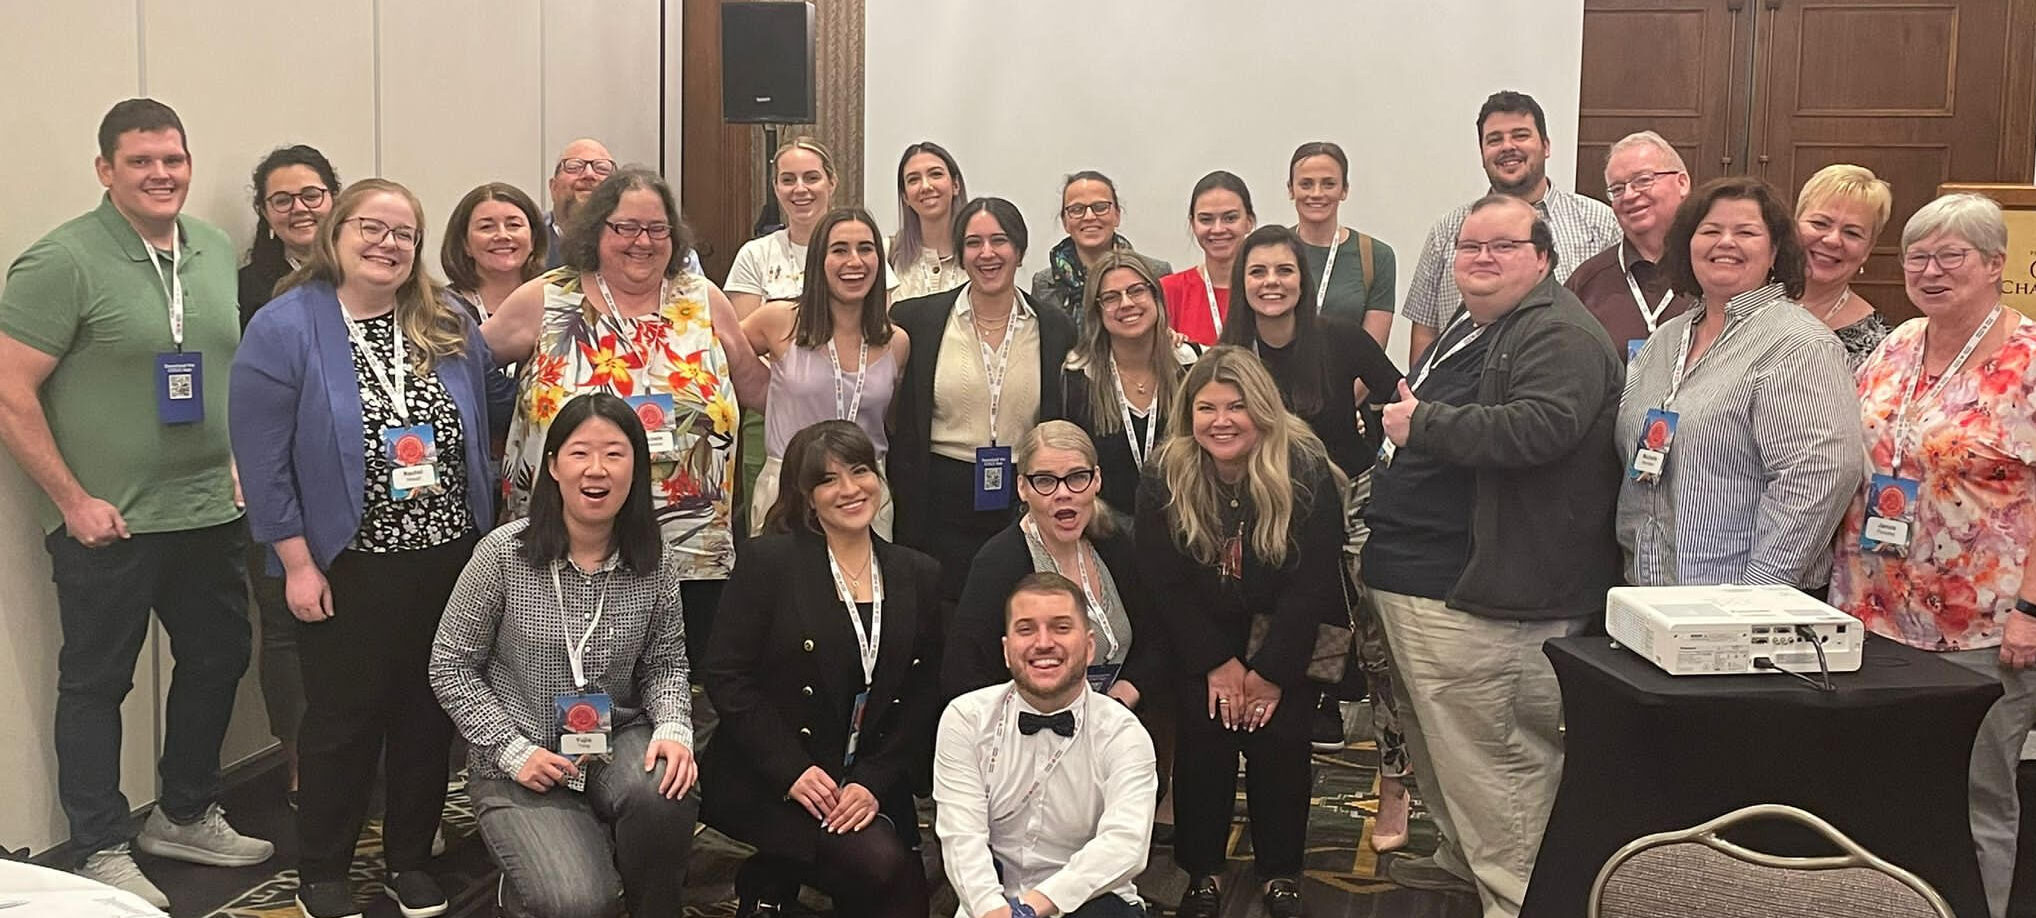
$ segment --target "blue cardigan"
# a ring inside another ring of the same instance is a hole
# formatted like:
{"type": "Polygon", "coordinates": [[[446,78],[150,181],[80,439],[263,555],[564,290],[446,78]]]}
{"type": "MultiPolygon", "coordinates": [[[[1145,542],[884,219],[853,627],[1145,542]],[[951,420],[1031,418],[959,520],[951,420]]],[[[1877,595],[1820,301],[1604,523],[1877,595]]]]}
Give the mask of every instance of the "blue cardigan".
{"type": "MultiPolygon", "coordinates": [[[[299,535],[305,538],[314,561],[324,570],[357,533],[363,516],[365,466],[362,405],[351,345],[333,286],[315,280],[289,290],[258,311],[247,326],[230,374],[229,428],[253,539],[270,544],[299,535]]],[[[436,363],[434,369],[460,413],[465,452],[468,507],[478,532],[491,528],[496,487],[488,456],[488,380],[493,360],[478,330],[469,322],[466,355],[436,363]]],[[[280,573],[280,562],[271,550],[270,573],[280,573]]]]}

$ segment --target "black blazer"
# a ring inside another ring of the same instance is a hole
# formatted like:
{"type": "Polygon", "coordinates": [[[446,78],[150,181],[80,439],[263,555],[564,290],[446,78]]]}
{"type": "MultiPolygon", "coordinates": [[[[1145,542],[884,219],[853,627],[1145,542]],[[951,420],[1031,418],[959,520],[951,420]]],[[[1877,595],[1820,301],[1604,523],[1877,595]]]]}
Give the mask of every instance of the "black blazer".
{"type": "Polygon", "coordinates": [[[721,718],[717,732],[702,754],[702,783],[709,821],[723,832],[770,852],[810,858],[819,822],[785,794],[807,767],[818,765],[839,783],[860,783],[871,791],[902,836],[917,838],[912,806],[914,777],[929,767],[935,726],[942,707],[937,682],[940,624],[937,608],[938,565],[923,554],[878,540],[874,542],[886,589],[878,658],[854,765],[843,767],[854,697],[862,690],[862,673],[855,635],[829,574],[824,540],[817,533],[771,534],[752,541],[725,590],[699,678],[721,718]]]}
{"type": "MultiPolygon", "coordinates": [[[[892,306],[892,320],[914,341],[903,377],[893,396],[894,427],[890,439],[887,470],[893,489],[896,542],[924,550],[932,537],[927,479],[931,464],[930,439],[936,368],[944,331],[963,288],[901,301],[892,306]]],[[[1035,421],[1059,418],[1062,402],[1060,369],[1074,341],[1074,328],[1065,314],[1051,308],[1041,308],[1020,290],[1039,323],[1040,347],[1040,396],[1035,421]]]]}
{"type": "MultiPolygon", "coordinates": [[[[941,690],[947,699],[987,686],[1011,680],[1001,645],[1006,604],[1016,583],[1034,570],[1027,540],[1016,522],[988,540],[975,556],[957,606],[947,628],[948,635],[941,668],[941,690]]],[[[1140,689],[1142,708],[1161,688],[1166,657],[1164,628],[1156,621],[1153,599],[1140,573],[1135,546],[1129,534],[1121,533],[1091,541],[1114,581],[1132,624],[1131,648],[1118,675],[1140,689]]]]}

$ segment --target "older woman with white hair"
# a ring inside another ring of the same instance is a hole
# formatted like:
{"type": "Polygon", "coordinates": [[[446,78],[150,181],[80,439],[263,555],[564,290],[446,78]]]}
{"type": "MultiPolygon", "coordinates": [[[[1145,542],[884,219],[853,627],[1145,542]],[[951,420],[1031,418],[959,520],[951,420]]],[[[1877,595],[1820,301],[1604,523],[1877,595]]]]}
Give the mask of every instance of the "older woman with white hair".
{"type": "Polygon", "coordinates": [[[1924,315],[1896,329],[1861,367],[1858,384],[1870,478],[1864,493],[1853,501],[1838,537],[1830,601],[1882,635],[2000,679],[2005,692],[1982,723],[1970,764],[1971,826],[1992,918],[2005,916],[2016,860],[2018,804],[2015,769],[2024,738],[2036,723],[2036,579],[2030,567],[2036,556],[2036,373],[2036,322],[2006,307],[1998,300],[2008,240],[2000,206],[1982,196],[1953,193],[1921,207],[1904,228],[1902,264],[1909,298],[1924,315]]]}
{"type": "Polygon", "coordinates": [[[1871,303],[1855,293],[1850,283],[1859,276],[1892,211],[1892,187],[1865,167],[1843,163],[1823,167],[1810,177],[1799,192],[1795,212],[1798,235],[1806,259],[1806,282],[1801,304],[1833,331],[1845,348],[1849,365],[1856,371],[1890,331],[1871,303]]]}

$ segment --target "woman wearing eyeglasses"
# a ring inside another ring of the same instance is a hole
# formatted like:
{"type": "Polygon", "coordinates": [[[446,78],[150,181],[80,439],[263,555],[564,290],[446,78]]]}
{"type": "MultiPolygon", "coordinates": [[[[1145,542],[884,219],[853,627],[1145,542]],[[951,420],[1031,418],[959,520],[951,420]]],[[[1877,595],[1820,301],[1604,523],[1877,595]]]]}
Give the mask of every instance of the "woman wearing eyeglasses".
{"type": "Polygon", "coordinates": [[[386,855],[389,892],[408,916],[441,915],[447,900],[426,869],[444,798],[451,729],[428,684],[426,665],[441,613],[479,534],[493,516],[494,483],[487,463],[486,386],[489,352],[470,318],[446,301],[416,259],[425,234],[420,205],[405,187],[378,178],[355,183],[338,197],[303,265],[283,281],[284,291],[251,320],[232,367],[230,428],[253,537],[271,547],[296,627],[306,706],[300,734],[300,909],[314,918],[357,914],[347,879],[379,762],[387,769],[386,855]]]}
{"type": "Polygon", "coordinates": [[[1108,252],[1093,268],[1094,281],[1084,292],[1082,329],[1062,371],[1063,414],[1093,439],[1104,475],[1100,491],[1109,511],[1129,514],[1135,497],[1138,478],[1165,424],[1164,415],[1186,371],[1202,350],[1197,344],[1175,344],[1170,328],[1168,300],[1145,259],[1130,251],[1108,252]]]}
{"type": "Polygon", "coordinates": [[[506,518],[525,516],[548,427],[566,400],[585,392],[604,391],[626,398],[644,422],[652,455],[652,485],[657,519],[666,540],[678,549],[689,653],[695,660],[710,636],[712,615],[734,563],[731,504],[738,405],[762,405],[770,375],[745,339],[731,303],[712,283],[684,268],[685,236],[671,188],[651,171],[632,167],[618,170],[577,207],[565,234],[565,265],[520,287],[482,327],[497,360],[521,362],[518,398],[505,458],[506,518]]]}
{"type": "Polygon", "coordinates": [[[276,295],[277,283],[308,260],[321,221],[330,213],[333,197],[340,189],[340,182],[332,165],[320,151],[305,144],[275,148],[252,170],[253,206],[257,219],[255,235],[238,278],[241,324],[244,331],[253,314],[276,295]]]}
{"type": "MultiPolygon", "coordinates": [[[[1090,267],[1110,250],[1131,250],[1131,244],[1117,233],[1123,214],[1112,179],[1092,169],[1071,173],[1064,182],[1060,217],[1068,235],[1049,251],[1049,264],[1032,277],[1031,295],[1041,307],[1054,307],[1076,324],[1079,333],[1080,309],[1090,267]]],[[[1163,277],[1173,272],[1165,261],[1147,259],[1152,276],[1163,277]]]]}

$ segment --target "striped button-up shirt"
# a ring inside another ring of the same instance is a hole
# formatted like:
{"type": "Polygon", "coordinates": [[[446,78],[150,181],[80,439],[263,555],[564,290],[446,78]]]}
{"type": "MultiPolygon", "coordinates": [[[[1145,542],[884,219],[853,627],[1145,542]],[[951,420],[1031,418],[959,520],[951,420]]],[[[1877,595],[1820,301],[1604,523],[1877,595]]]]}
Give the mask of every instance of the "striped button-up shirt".
{"type": "MultiPolygon", "coordinates": [[[[1550,183],[1534,208],[1551,229],[1557,259],[1552,273],[1559,284],[1583,262],[1619,241],[1623,234],[1611,209],[1601,201],[1557,189],[1550,183]]],[[[1440,330],[1455,313],[1462,302],[1453,274],[1454,245],[1474,201],[1453,209],[1431,228],[1413,274],[1402,313],[1412,323],[1440,330]]]]}
{"type": "Polygon", "coordinates": [[[1725,303],[1726,329],[1687,373],[1669,408],[1679,416],[1662,477],[1654,482],[1635,481],[1630,471],[1649,409],[1664,408],[1679,352],[1708,307],[1702,304],[1662,324],[1630,366],[1615,435],[1627,471],[1618,502],[1617,528],[1632,585],[1785,584],[1813,588],[1828,583],[1833,530],[1864,476],[1859,403],[1843,349],[1824,325],[1771,284],[1739,295],[1725,303]]]}
{"type": "Polygon", "coordinates": [[[433,689],[455,726],[470,744],[470,776],[478,778],[513,778],[538,747],[553,748],[558,730],[555,699],[575,691],[606,692],[612,700],[614,729],[649,720],[654,738],[692,745],[689,681],[676,548],[664,543],[660,569],[644,576],[620,568],[620,555],[612,555],[596,572],[586,573],[566,561],[534,566],[521,555],[518,536],[528,524],[527,518],[500,527],[481,540],[447,604],[432,650],[429,673],[433,689]],[[577,642],[594,627],[584,646],[583,667],[588,685],[576,689],[566,649],[577,642]]]}

